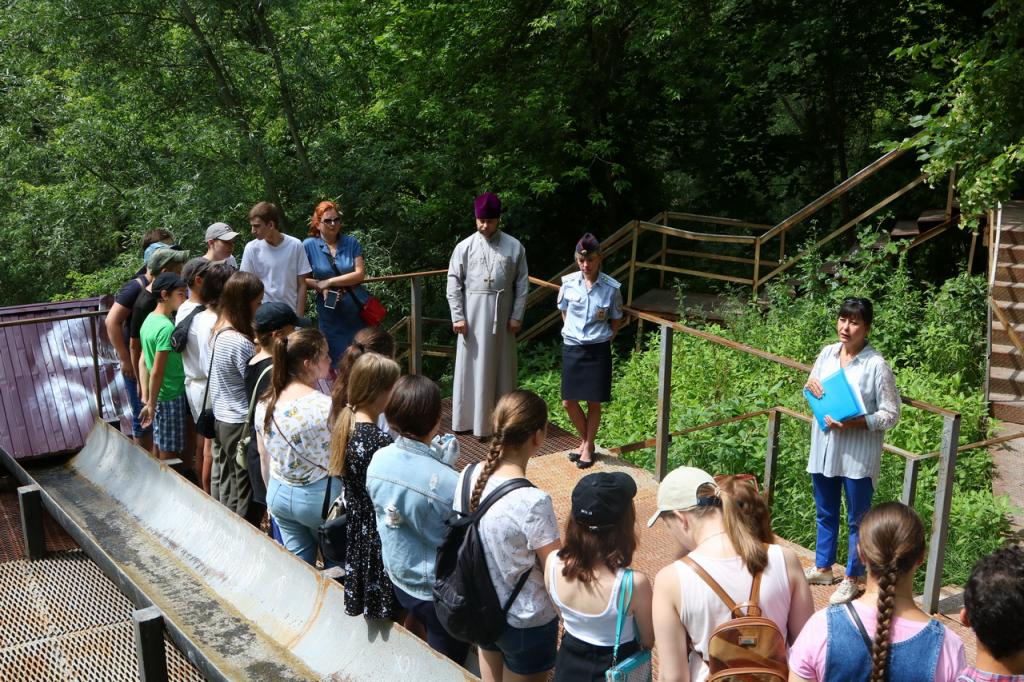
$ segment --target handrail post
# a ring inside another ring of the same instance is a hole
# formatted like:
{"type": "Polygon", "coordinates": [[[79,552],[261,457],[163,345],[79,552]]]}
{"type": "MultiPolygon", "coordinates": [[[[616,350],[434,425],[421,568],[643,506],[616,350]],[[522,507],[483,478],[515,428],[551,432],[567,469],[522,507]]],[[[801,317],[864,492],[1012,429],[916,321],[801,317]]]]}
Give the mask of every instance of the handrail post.
{"type": "Polygon", "coordinates": [[[908,506],[912,506],[915,500],[920,460],[916,459],[907,459],[905,463],[903,486],[900,501],[908,506]]]}
{"type": "Polygon", "coordinates": [[[409,374],[416,375],[422,373],[423,323],[422,314],[422,281],[420,277],[412,277],[410,281],[411,293],[411,300],[409,322],[409,374]]]}
{"type": "Polygon", "coordinates": [[[668,472],[668,451],[671,441],[670,427],[673,337],[674,332],[671,326],[664,324],[661,327],[661,336],[658,381],[658,399],[655,462],[655,474],[658,481],[662,481],[668,472]]]}
{"type": "MultiPolygon", "coordinates": [[[[666,264],[667,244],[668,235],[663,233],[662,236],[662,242],[660,256],[660,265],[664,268],[666,264]]],[[[663,268],[659,273],[659,288],[664,289],[665,283],[665,271],[663,268]]]]}
{"type": "Polygon", "coordinates": [[[627,306],[632,304],[634,289],[634,280],[636,269],[636,262],[638,243],[639,226],[638,221],[633,220],[633,231],[632,244],[627,292],[627,306]]]}
{"type": "Polygon", "coordinates": [[[758,292],[758,288],[760,275],[760,258],[761,252],[762,238],[760,235],[755,238],[754,265],[752,284],[752,295],[756,298],[758,292]]]}
{"type": "Polygon", "coordinates": [[[779,444],[781,424],[781,413],[774,408],[769,411],[768,420],[767,443],[764,477],[764,492],[768,508],[771,509],[773,502],[779,450],[779,444]]]}
{"type": "Polygon", "coordinates": [[[949,524],[951,498],[954,485],[961,417],[957,414],[944,416],[939,466],[930,536],[927,568],[923,596],[923,609],[926,613],[933,614],[937,612],[940,590],[942,586],[944,560],[949,524]]]}
{"type": "Polygon", "coordinates": [[[98,345],[97,318],[93,315],[90,319],[92,352],[93,376],[95,389],[96,411],[97,419],[102,420],[103,416],[103,412],[102,393],[100,381],[98,345]]]}

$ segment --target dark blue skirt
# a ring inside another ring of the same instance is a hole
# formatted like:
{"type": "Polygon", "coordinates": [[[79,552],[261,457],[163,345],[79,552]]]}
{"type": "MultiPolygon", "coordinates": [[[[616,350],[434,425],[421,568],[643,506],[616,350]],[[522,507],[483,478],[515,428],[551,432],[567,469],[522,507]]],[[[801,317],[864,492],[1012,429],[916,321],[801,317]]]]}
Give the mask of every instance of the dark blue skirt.
{"type": "Polygon", "coordinates": [[[610,341],[580,345],[563,344],[562,357],[562,374],[561,395],[563,400],[595,402],[610,402],[612,374],[611,349],[610,341]]]}

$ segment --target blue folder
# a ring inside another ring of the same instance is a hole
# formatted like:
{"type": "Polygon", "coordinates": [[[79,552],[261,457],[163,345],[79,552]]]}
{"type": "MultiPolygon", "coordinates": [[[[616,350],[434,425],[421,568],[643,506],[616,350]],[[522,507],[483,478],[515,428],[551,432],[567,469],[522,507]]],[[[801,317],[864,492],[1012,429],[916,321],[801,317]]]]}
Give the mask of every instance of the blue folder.
{"type": "Polygon", "coordinates": [[[841,369],[835,373],[820,380],[824,391],[821,399],[817,398],[808,390],[804,388],[803,392],[822,431],[827,431],[825,420],[826,415],[830,416],[834,421],[841,421],[864,414],[861,404],[847,379],[844,371],[841,369]]]}

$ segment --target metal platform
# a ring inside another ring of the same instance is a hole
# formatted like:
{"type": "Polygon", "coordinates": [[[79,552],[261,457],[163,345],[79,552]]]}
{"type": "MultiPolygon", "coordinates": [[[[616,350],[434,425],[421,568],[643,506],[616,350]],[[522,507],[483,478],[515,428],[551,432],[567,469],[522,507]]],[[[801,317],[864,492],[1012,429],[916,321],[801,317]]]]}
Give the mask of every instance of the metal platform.
{"type": "Polygon", "coordinates": [[[163,614],[168,634],[208,680],[325,680],[404,679],[413,674],[429,680],[465,680],[473,677],[399,626],[345,616],[342,587],[317,572],[106,425],[98,423],[80,453],[66,463],[33,470],[31,476],[3,451],[4,464],[25,484],[39,483],[45,508],[89,554],[93,561],[137,607],[155,605],[163,614]]]}

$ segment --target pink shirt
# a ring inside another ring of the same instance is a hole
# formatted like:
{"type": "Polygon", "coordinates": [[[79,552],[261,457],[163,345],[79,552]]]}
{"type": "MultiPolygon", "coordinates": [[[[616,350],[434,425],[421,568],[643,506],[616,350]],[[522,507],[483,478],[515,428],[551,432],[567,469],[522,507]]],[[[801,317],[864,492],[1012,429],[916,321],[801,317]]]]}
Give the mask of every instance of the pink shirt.
{"type": "MultiPolygon", "coordinates": [[[[789,658],[790,672],[806,679],[824,681],[828,634],[826,609],[814,613],[805,625],[790,651],[789,658]]],[[[943,626],[945,635],[936,668],[934,682],[954,682],[966,665],[963,644],[959,637],[947,627],[943,626]]],[[[925,628],[928,623],[893,617],[891,625],[891,641],[895,643],[909,639],[925,628]]],[[[873,639],[876,631],[877,612],[875,608],[853,601],[854,606],[864,625],[869,637],[873,639]]],[[[844,616],[849,616],[844,609],[844,616]]]]}

